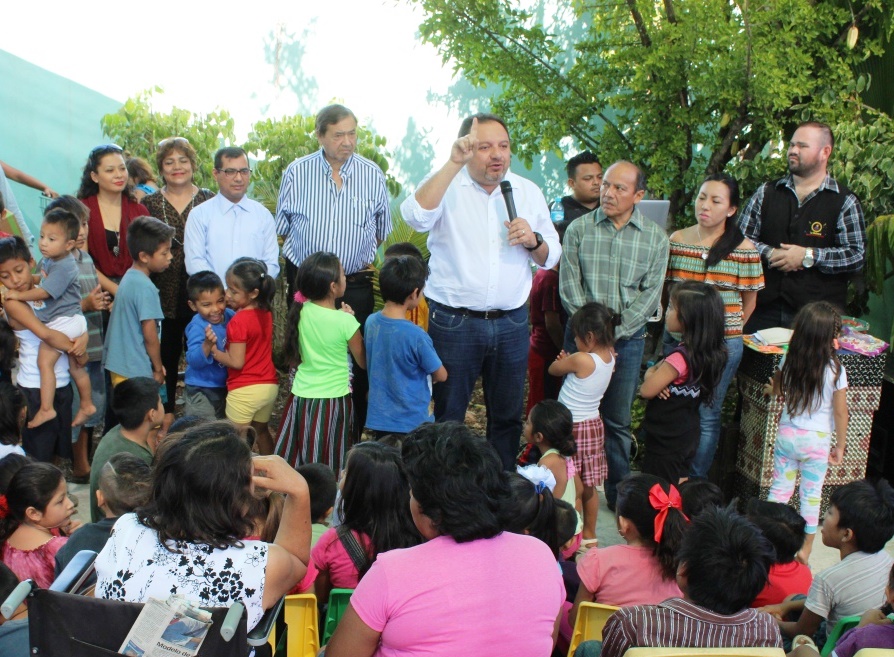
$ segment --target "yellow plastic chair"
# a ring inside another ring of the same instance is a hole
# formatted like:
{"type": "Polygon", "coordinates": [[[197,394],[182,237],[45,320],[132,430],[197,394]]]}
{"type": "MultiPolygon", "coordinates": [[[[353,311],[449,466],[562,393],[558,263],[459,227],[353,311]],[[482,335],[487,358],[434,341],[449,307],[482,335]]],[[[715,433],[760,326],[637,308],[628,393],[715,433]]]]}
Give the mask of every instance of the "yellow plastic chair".
{"type": "Polygon", "coordinates": [[[602,640],[602,632],[607,620],[619,607],[590,602],[582,602],[579,607],[569,648],[568,657],[572,657],[579,644],[583,641],[590,640],[602,640]]]}
{"type": "Polygon", "coordinates": [[[695,648],[691,647],[671,648],[637,647],[629,649],[625,652],[624,657],[693,657],[697,656],[706,657],[785,657],[786,653],[780,648],[751,648],[743,647],[721,648],[695,648]]]}
{"type": "Polygon", "coordinates": [[[894,650],[890,649],[864,648],[855,653],[854,657],[894,657],[894,650]]]}
{"type": "Polygon", "coordinates": [[[320,648],[319,637],[319,625],[316,596],[312,594],[286,595],[285,602],[285,621],[287,628],[286,636],[288,657],[315,657],[320,648]]]}

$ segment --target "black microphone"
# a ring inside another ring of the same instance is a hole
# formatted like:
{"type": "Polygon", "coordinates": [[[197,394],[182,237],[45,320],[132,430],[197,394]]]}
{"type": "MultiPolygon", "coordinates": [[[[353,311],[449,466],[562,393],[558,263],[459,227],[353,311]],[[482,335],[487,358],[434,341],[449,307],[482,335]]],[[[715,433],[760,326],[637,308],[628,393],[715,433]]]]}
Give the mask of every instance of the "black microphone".
{"type": "Polygon", "coordinates": [[[503,195],[506,206],[510,222],[511,221],[518,217],[514,202],[512,185],[509,181],[503,180],[500,184],[501,191],[503,195]]]}

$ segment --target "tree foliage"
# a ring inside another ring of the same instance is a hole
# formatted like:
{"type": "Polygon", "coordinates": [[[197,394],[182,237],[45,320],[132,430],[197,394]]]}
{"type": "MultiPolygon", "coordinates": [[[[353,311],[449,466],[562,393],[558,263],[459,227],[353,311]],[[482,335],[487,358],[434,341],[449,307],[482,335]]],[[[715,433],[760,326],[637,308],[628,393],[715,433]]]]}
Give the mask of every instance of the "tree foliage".
{"type": "MultiPolygon", "coordinates": [[[[153,111],[153,102],[164,90],[156,87],[127,100],[117,112],[105,115],[100,122],[105,134],[132,155],[142,157],[154,165],[157,143],[171,136],[185,137],[197,151],[196,185],[216,189],[212,174],[214,153],[223,146],[241,145],[253,159],[252,196],[274,212],[282,175],[287,165],[296,158],[316,151],[320,147],[314,134],[314,116],[294,116],[264,119],[255,123],[244,145],[238,143],[235,134],[235,123],[228,111],[220,109],[206,115],[175,107],[168,113],[153,111]]],[[[357,152],[376,163],[385,173],[388,191],[394,198],[400,194],[401,184],[389,173],[390,163],[384,137],[363,126],[357,126],[357,152]]]]}
{"type": "Polygon", "coordinates": [[[133,98],[128,99],[116,113],[105,115],[101,121],[103,132],[131,155],[144,158],[154,166],[157,146],[160,141],[172,136],[185,137],[197,152],[198,169],[195,180],[198,186],[214,188],[214,181],[212,175],[214,154],[218,149],[235,143],[234,120],[226,110],[219,110],[206,114],[197,114],[185,109],[175,107],[168,113],[153,110],[153,101],[165,92],[159,86],[139,93],[133,98]]]}
{"type": "MultiPolygon", "coordinates": [[[[519,0],[411,0],[426,12],[419,33],[477,87],[496,82],[502,90],[491,106],[508,121],[516,155],[526,164],[545,151],[593,150],[606,162],[627,158],[645,167],[652,193],[670,198],[674,215],[683,215],[702,176],[725,169],[738,171],[748,193],[761,181],[785,169],[780,150],[795,124],[806,117],[829,121],[837,130],[851,131],[867,124],[860,96],[869,78],[858,83],[852,68],[867,57],[879,54],[891,29],[892,0],[693,0],[519,0]],[[855,25],[860,35],[854,48],[848,46],[848,32],[855,25]]],[[[854,175],[877,176],[859,152],[852,161],[854,175]]],[[[889,135],[881,145],[889,149],[893,143],[889,135]]],[[[866,181],[867,190],[882,183],[866,181]]]]}

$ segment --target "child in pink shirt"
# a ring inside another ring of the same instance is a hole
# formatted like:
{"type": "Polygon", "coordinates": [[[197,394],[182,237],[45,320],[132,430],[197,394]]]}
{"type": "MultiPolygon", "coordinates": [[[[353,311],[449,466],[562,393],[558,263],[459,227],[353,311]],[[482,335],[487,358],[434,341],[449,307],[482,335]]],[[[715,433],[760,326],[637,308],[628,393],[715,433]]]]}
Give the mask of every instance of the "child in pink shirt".
{"type": "Polygon", "coordinates": [[[396,448],[377,442],[363,442],[354,446],[349,453],[339,484],[342,494],[340,505],[342,524],[323,533],[311,552],[313,562],[319,571],[315,583],[315,593],[321,602],[326,602],[332,588],[355,588],[380,553],[397,548],[414,546],[421,542],[421,537],[413,522],[409,505],[409,486],[401,464],[400,453],[396,448]]]}
{"type": "Polygon", "coordinates": [[[675,486],[655,476],[643,474],[627,476],[618,486],[617,509],[617,524],[627,544],[589,550],[580,561],[577,568],[581,583],[570,618],[573,627],[580,602],[590,601],[613,606],[627,606],[658,603],[681,594],[675,578],[677,567],[676,553],[688,520],[682,511],[682,500],[675,486]]]}

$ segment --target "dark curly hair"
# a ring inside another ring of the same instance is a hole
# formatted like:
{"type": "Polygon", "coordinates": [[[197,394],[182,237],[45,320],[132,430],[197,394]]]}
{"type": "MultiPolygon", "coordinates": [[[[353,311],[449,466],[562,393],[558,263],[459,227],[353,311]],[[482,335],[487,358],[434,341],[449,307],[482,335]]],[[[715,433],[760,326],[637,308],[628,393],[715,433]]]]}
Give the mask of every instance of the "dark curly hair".
{"type": "MultiPolygon", "coordinates": [[[[82,175],[78,191],[76,195],[79,200],[98,195],[99,187],[90,174],[97,173],[102,160],[105,156],[112,155],[118,155],[122,158],[122,162],[126,162],[126,156],[123,150],[119,146],[112,144],[109,144],[95,147],[88,156],[82,175]]],[[[128,178],[123,194],[125,194],[133,201],[133,182],[128,178]]]]}
{"type": "Polygon", "coordinates": [[[140,523],[156,531],[160,542],[177,541],[206,545],[218,549],[234,546],[241,547],[243,538],[252,534],[254,528],[251,515],[254,501],[251,491],[251,450],[230,421],[213,421],[186,430],[181,437],[163,450],[153,468],[152,491],[149,503],[136,511],[140,523]]]}
{"type": "Polygon", "coordinates": [[[412,494],[423,514],[427,516],[440,534],[449,536],[459,543],[494,537],[503,530],[505,523],[505,511],[511,496],[508,480],[497,452],[487,441],[462,424],[453,422],[425,424],[408,434],[402,449],[402,455],[412,494]]]}

